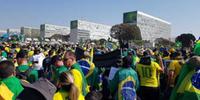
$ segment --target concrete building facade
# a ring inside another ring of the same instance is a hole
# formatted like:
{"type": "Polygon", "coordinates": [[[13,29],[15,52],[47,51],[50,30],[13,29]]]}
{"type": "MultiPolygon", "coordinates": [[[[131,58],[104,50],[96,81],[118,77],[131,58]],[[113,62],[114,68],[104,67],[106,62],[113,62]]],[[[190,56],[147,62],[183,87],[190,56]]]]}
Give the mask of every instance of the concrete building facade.
{"type": "Polygon", "coordinates": [[[39,28],[25,27],[21,27],[21,35],[22,33],[25,37],[26,38],[33,38],[31,39],[35,38],[39,38],[40,36],[40,29],[39,28]]]}
{"type": "Polygon", "coordinates": [[[21,32],[21,30],[19,29],[13,29],[9,28],[8,30],[7,28],[7,33],[12,34],[20,34],[21,32]]]}
{"type": "Polygon", "coordinates": [[[136,25],[140,28],[142,40],[150,40],[152,42],[157,38],[161,38],[161,37],[169,40],[171,37],[171,23],[168,22],[159,18],[155,17],[152,16],[139,11],[132,11],[134,12],[130,12],[124,13],[123,18],[123,23],[133,24],[136,25]]]}
{"type": "Polygon", "coordinates": [[[70,31],[70,28],[65,26],[61,26],[49,24],[43,24],[41,25],[40,26],[40,37],[44,40],[47,38],[51,38],[52,36],[56,34],[63,35],[69,35],[70,31]]]}
{"type": "Polygon", "coordinates": [[[70,41],[75,43],[83,41],[83,42],[88,39],[95,40],[103,39],[107,39],[110,38],[110,32],[111,26],[106,25],[102,24],[95,23],[81,20],[73,20],[72,22],[71,20],[70,27],[71,28],[70,32],[71,30],[70,35],[70,41]]]}

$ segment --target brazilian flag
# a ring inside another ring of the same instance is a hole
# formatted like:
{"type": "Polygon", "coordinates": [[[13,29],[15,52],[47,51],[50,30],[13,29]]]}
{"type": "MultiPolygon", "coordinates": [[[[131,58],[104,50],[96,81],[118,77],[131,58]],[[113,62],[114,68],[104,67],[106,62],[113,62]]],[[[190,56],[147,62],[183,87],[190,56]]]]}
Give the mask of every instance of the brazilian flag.
{"type": "MultiPolygon", "coordinates": [[[[171,95],[170,100],[200,100],[200,64],[199,66],[200,60],[194,60],[193,58],[193,62],[191,60],[192,58],[183,66],[179,76],[178,81],[171,95]],[[191,64],[193,63],[197,63],[195,64],[191,64]]],[[[196,59],[200,59],[198,56],[196,59]]]]}
{"type": "Polygon", "coordinates": [[[194,49],[194,52],[195,54],[200,56],[200,40],[198,41],[197,42],[197,43],[194,49]]]}
{"type": "Polygon", "coordinates": [[[16,100],[17,97],[24,89],[21,84],[20,80],[13,76],[12,77],[6,78],[1,80],[0,83],[0,100],[16,100]]]}
{"type": "Polygon", "coordinates": [[[14,95],[10,89],[9,91],[9,89],[2,81],[0,84],[0,100],[12,100],[12,99],[14,95]]]}

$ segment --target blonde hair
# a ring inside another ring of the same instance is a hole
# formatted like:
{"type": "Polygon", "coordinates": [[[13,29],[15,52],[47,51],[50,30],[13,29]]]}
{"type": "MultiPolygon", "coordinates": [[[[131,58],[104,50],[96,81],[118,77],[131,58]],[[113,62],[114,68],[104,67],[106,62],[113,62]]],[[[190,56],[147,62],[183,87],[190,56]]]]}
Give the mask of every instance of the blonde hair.
{"type": "Polygon", "coordinates": [[[74,83],[74,79],[71,73],[69,72],[65,72],[61,73],[60,77],[60,81],[63,87],[64,86],[69,86],[69,91],[66,92],[69,92],[69,99],[72,100],[78,100],[79,94],[78,88],[76,87],[74,83]]]}

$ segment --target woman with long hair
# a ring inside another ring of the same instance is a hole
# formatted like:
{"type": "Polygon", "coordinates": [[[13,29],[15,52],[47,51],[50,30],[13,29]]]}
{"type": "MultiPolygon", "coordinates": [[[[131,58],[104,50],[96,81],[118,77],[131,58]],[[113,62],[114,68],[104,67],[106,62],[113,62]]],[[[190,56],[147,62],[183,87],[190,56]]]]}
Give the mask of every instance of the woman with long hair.
{"type": "Polygon", "coordinates": [[[84,98],[82,94],[81,95],[79,91],[78,90],[78,89],[74,84],[74,79],[70,72],[65,72],[61,73],[61,74],[59,78],[59,84],[60,88],[56,94],[55,92],[53,99],[56,100],[84,100],[84,98]]]}

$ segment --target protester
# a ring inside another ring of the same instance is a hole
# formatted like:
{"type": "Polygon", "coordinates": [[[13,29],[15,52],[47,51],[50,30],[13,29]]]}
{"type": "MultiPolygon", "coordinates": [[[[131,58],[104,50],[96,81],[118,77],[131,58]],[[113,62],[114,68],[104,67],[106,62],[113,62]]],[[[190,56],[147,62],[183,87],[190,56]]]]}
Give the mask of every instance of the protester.
{"type": "MultiPolygon", "coordinates": [[[[152,60],[151,56],[146,51],[144,54],[144,57],[141,58],[139,64],[136,65],[136,70],[139,76],[140,80],[140,95],[142,96],[140,96],[142,100],[159,100],[160,93],[159,88],[159,73],[164,71],[164,68],[159,66],[159,64],[153,61],[152,60]]],[[[159,55],[159,59],[161,59],[160,57],[159,55]]]]}
{"type": "Polygon", "coordinates": [[[116,48],[116,50],[110,46],[104,45],[108,43],[99,45],[88,41],[82,44],[60,43],[61,44],[47,43],[16,43],[8,42],[0,43],[0,100],[2,99],[9,100],[13,99],[28,100],[26,99],[34,100],[38,99],[47,100],[55,99],[56,100],[68,99],[73,100],[84,100],[84,96],[86,100],[108,100],[112,99],[119,100],[133,100],[141,98],[141,100],[169,100],[169,96],[171,100],[184,100],[189,98],[192,100],[200,100],[199,83],[199,65],[200,43],[199,40],[194,44],[193,52],[183,48],[171,46],[167,47],[162,46],[156,48],[136,47],[116,48]],[[1,63],[4,63],[3,60],[7,61],[8,60],[15,63],[16,69],[11,69],[16,71],[10,72],[9,70],[13,67],[4,67],[10,64],[1,65],[1,63]],[[17,92],[13,90],[18,90],[21,89],[21,90],[17,92]],[[6,80],[12,81],[10,83],[6,81],[6,80]],[[6,76],[4,79],[1,75],[6,76]],[[12,86],[8,85],[12,83],[12,86]],[[22,88],[18,85],[22,85],[22,88]],[[55,93],[56,89],[58,93],[55,93]]]}
{"type": "Polygon", "coordinates": [[[52,71],[52,76],[54,85],[56,85],[57,87],[58,83],[58,80],[61,73],[64,72],[68,71],[67,67],[64,66],[61,56],[57,55],[56,55],[52,57],[51,62],[52,66],[51,64],[52,69],[53,73],[52,71]]]}
{"type": "Polygon", "coordinates": [[[191,57],[183,66],[180,72],[178,80],[176,85],[170,97],[170,100],[187,100],[188,98],[192,100],[199,100],[200,98],[200,91],[199,93],[200,86],[199,81],[200,83],[199,75],[200,77],[200,53],[199,53],[200,51],[195,50],[200,48],[200,47],[198,43],[197,43],[196,47],[195,45],[194,53],[196,56],[191,57]]]}
{"type": "Polygon", "coordinates": [[[199,82],[200,81],[199,76],[200,76],[199,74],[200,58],[199,56],[195,56],[191,58],[190,59],[187,63],[186,61],[186,63],[183,67],[183,68],[180,73],[179,78],[170,98],[170,100],[185,100],[189,99],[194,100],[199,100],[200,96],[200,92],[199,91],[200,87],[199,82]]]}
{"type": "Polygon", "coordinates": [[[42,65],[44,69],[44,73],[43,73],[45,77],[49,79],[50,81],[51,74],[50,76],[51,72],[50,74],[51,70],[51,59],[54,53],[54,50],[49,50],[48,55],[43,61],[42,65]]]}
{"type": "MultiPolygon", "coordinates": [[[[23,88],[19,79],[14,76],[15,74],[15,69],[14,64],[10,61],[4,60],[6,61],[1,61],[0,64],[0,87],[5,84],[10,91],[12,95],[11,95],[7,95],[12,97],[9,97],[13,99],[11,100],[15,100],[18,95],[22,92],[24,88],[23,88]]],[[[6,93],[6,90],[5,90],[1,90],[1,91],[0,95],[1,95],[0,98],[2,96],[1,94],[8,94],[6,93]]],[[[3,97],[2,97],[2,98],[6,99],[3,97]]],[[[4,89],[6,89],[5,87],[4,89]]],[[[9,91],[8,93],[9,94],[9,91]]]]}
{"type": "Polygon", "coordinates": [[[63,72],[59,77],[59,84],[61,88],[60,87],[60,91],[59,89],[58,92],[54,95],[53,100],[67,100],[65,99],[70,100],[84,100],[84,98],[82,94],[80,93],[78,89],[74,83],[74,79],[72,75],[71,76],[70,72],[63,72]]]}
{"type": "Polygon", "coordinates": [[[110,87],[109,85],[112,94],[114,94],[114,96],[115,100],[136,100],[137,96],[136,91],[139,87],[139,82],[137,74],[131,67],[132,61],[132,57],[128,56],[123,58],[123,63],[121,67],[116,73],[113,79],[110,83],[110,87]]]}
{"type": "Polygon", "coordinates": [[[98,70],[95,66],[95,65],[91,60],[92,57],[91,56],[89,52],[87,51],[85,51],[83,56],[81,60],[78,61],[79,64],[86,78],[87,82],[90,87],[90,89],[94,90],[92,89],[96,89],[100,88],[98,86],[98,70]]]}
{"type": "Polygon", "coordinates": [[[75,52],[70,51],[66,51],[65,56],[64,54],[64,59],[63,61],[65,66],[69,67],[70,71],[72,74],[74,78],[74,83],[78,89],[79,92],[85,96],[86,96],[89,91],[89,87],[88,86],[87,81],[80,67],[80,66],[76,61],[76,57],[74,53],[75,52]]]}
{"type": "Polygon", "coordinates": [[[36,82],[34,81],[38,80],[38,71],[34,69],[29,66],[28,65],[27,55],[27,51],[23,50],[19,50],[21,51],[17,54],[16,59],[17,57],[17,62],[19,66],[16,67],[16,75],[18,78],[26,80],[30,82],[31,83],[36,82]]]}

